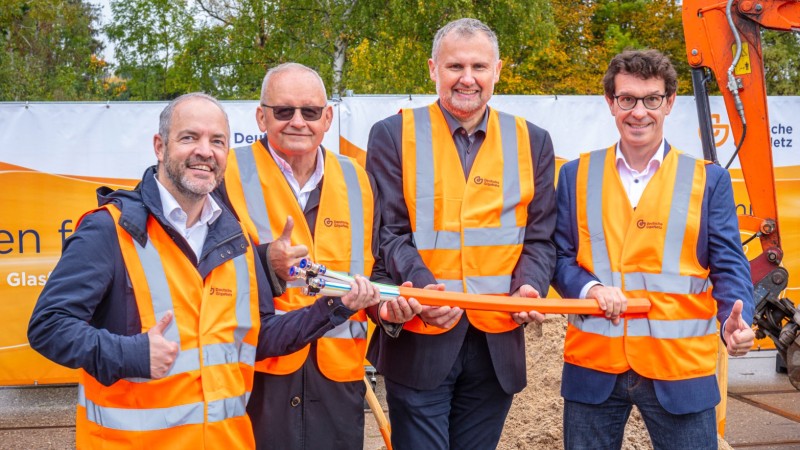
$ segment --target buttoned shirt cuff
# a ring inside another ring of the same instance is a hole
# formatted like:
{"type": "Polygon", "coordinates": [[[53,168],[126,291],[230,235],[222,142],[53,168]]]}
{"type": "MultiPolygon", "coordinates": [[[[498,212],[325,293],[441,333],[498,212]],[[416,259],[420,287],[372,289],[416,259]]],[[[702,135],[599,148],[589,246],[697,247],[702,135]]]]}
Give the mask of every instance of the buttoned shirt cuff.
{"type": "Polygon", "coordinates": [[[591,288],[596,285],[600,285],[601,283],[595,280],[589,282],[581,289],[579,298],[584,299],[588,298],[586,296],[591,288]]]}

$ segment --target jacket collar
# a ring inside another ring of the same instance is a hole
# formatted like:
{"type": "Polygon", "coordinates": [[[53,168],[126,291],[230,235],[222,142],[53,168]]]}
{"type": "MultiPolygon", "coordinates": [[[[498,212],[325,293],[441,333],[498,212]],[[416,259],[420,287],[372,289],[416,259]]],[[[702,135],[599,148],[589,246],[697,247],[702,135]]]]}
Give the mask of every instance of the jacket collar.
{"type": "Polygon", "coordinates": [[[145,245],[147,241],[147,220],[149,215],[153,215],[161,224],[168,223],[164,217],[158,188],[155,180],[156,166],[151,166],[145,172],[139,184],[132,190],[126,190],[120,189],[113,191],[109,188],[105,187],[97,189],[98,205],[103,206],[112,202],[121,212],[119,225],[141,245],[145,245]]]}

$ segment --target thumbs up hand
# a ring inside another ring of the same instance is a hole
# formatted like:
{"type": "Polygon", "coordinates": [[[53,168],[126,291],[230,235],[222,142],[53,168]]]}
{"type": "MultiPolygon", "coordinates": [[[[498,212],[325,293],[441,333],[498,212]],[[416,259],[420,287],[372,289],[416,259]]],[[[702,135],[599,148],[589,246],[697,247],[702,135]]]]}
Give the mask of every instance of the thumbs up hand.
{"type": "Polygon", "coordinates": [[[268,255],[270,264],[278,276],[285,281],[291,281],[289,274],[289,269],[293,266],[298,265],[301,259],[308,256],[308,248],[304,245],[291,246],[291,236],[294,225],[293,217],[287,215],[287,219],[281,235],[269,245],[268,255]]]}
{"type": "Polygon", "coordinates": [[[164,331],[173,319],[173,311],[169,311],[147,332],[149,339],[150,361],[150,379],[157,379],[163,378],[167,375],[177,356],[179,349],[178,344],[167,340],[163,335],[164,331]]]}
{"type": "Polygon", "coordinates": [[[754,343],[755,335],[751,327],[742,318],[741,314],[743,307],[743,301],[737,300],[734,305],[728,318],[725,322],[722,332],[727,346],[727,351],[730,356],[745,356],[754,343]]]}

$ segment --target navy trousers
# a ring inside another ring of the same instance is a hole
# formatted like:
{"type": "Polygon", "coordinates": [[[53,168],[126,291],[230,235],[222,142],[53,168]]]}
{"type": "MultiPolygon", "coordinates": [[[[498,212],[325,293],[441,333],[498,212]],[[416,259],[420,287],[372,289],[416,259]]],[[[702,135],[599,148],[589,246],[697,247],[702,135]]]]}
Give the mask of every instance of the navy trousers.
{"type": "Polygon", "coordinates": [[[392,432],[392,445],[395,450],[475,449],[480,450],[495,449],[499,440],[505,420],[514,397],[504,392],[497,380],[484,333],[470,326],[453,368],[443,383],[432,390],[417,390],[385,379],[392,432]]]}

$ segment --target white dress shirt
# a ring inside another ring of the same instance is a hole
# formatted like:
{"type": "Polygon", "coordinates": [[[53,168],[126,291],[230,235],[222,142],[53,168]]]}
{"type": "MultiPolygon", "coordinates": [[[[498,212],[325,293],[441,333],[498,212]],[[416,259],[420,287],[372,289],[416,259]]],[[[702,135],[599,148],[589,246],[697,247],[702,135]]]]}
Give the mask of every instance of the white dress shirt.
{"type": "Polygon", "coordinates": [[[642,171],[640,172],[632,168],[625,159],[620,149],[621,142],[618,144],[616,150],[616,165],[619,175],[632,207],[636,208],[643,192],[650,180],[663,162],[664,152],[664,141],[662,140],[661,144],[656,152],[642,171]]]}
{"type": "Polygon", "coordinates": [[[302,210],[305,210],[306,205],[311,193],[319,183],[323,176],[323,156],[321,147],[318,147],[317,151],[316,166],[315,170],[302,188],[294,175],[293,170],[289,163],[279,156],[272,146],[268,145],[269,150],[273,158],[289,184],[302,210]]]}
{"type": "Polygon", "coordinates": [[[157,185],[159,190],[162,207],[163,212],[168,222],[185,238],[198,260],[201,254],[204,242],[208,233],[208,228],[221,214],[221,209],[211,196],[207,195],[198,221],[192,226],[187,228],[187,214],[180,206],[172,194],[156,178],[157,185]]]}

